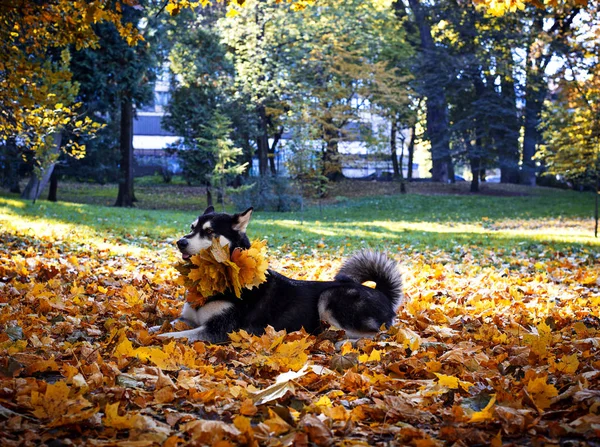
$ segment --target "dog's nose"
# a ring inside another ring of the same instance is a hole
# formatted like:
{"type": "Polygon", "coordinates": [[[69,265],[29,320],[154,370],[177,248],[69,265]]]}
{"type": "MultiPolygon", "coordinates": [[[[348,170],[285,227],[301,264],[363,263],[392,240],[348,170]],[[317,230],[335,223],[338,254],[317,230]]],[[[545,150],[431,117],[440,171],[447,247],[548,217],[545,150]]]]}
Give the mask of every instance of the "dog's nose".
{"type": "Polygon", "coordinates": [[[178,248],[181,250],[185,249],[189,244],[189,242],[186,238],[182,238],[178,240],[176,244],[177,244],[178,248]]]}

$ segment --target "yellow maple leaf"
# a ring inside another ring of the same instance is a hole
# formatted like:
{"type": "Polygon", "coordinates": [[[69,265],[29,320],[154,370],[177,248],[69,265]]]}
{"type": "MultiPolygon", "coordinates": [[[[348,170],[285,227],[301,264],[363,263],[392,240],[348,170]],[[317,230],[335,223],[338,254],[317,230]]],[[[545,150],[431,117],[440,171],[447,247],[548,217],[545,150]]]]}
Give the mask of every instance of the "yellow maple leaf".
{"type": "Polygon", "coordinates": [[[269,427],[269,431],[276,436],[289,432],[293,428],[289,424],[276,413],[271,409],[269,407],[268,411],[269,415],[269,419],[267,419],[263,422],[269,427]]]}
{"type": "Polygon", "coordinates": [[[275,351],[272,356],[268,358],[268,364],[276,369],[290,369],[294,371],[299,371],[306,363],[308,359],[308,355],[305,351],[310,346],[311,342],[305,338],[280,344],[275,351]]]}
{"type": "Polygon", "coordinates": [[[481,411],[473,413],[469,422],[483,422],[488,421],[493,419],[493,413],[492,409],[496,401],[496,396],[492,395],[490,400],[486,406],[481,411]]]}
{"type": "Polygon", "coordinates": [[[114,351],[113,352],[114,355],[118,357],[129,356],[133,356],[133,353],[135,350],[130,340],[125,337],[122,337],[122,339],[116,347],[114,351]]]}
{"type": "Polygon", "coordinates": [[[454,389],[462,388],[466,391],[468,391],[469,387],[473,386],[473,384],[469,382],[460,380],[456,377],[442,374],[436,372],[435,374],[438,378],[439,382],[438,383],[442,386],[449,387],[447,388],[454,389]]]}
{"type": "Polygon", "coordinates": [[[376,361],[380,361],[381,359],[381,351],[377,350],[378,349],[373,349],[369,355],[365,354],[360,355],[358,358],[359,362],[363,363],[367,362],[376,361]]]}
{"type": "Polygon", "coordinates": [[[186,302],[188,302],[192,307],[197,308],[201,307],[202,306],[206,303],[207,299],[208,298],[204,296],[200,293],[199,293],[197,289],[193,288],[189,289],[188,290],[186,296],[186,302]]]}
{"type": "Polygon", "coordinates": [[[198,306],[204,304],[204,300],[199,300],[198,297],[210,297],[217,294],[223,293],[229,289],[240,299],[242,288],[250,289],[259,285],[266,281],[266,273],[268,266],[266,259],[266,241],[254,241],[248,250],[236,249],[230,257],[228,246],[222,246],[216,238],[210,247],[191,257],[188,264],[179,263],[175,267],[182,275],[177,282],[187,287],[192,294],[187,300],[198,306]]]}
{"type": "Polygon", "coordinates": [[[158,367],[164,370],[177,370],[184,366],[191,369],[194,369],[202,365],[202,361],[198,356],[194,348],[187,345],[179,344],[174,340],[163,346],[151,346],[134,348],[130,340],[124,337],[122,341],[118,344],[113,353],[116,357],[135,357],[141,360],[149,361],[158,367]]]}
{"type": "Polygon", "coordinates": [[[237,10],[232,7],[230,7],[227,12],[226,15],[227,18],[231,18],[236,17],[239,13],[237,10]]]}
{"type": "Polygon", "coordinates": [[[105,410],[105,415],[103,419],[103,425],[118,429],[122,429],[143,428],[144,422],[143,417],[136,413],[127,413],[122,416],[118,414],[119,402],[112,404],[107,404],[105,410]]]}
{"type": "Polygon", "coordinates": [[[166,6],[165,9],[167,12],[173,16],[177,15],[180,11],[180,7],[177,4],[169,2],[166,6]]]}
{"type": "Polygon", "coordinates": [[[139,292],[137,288],[131,285],[126,285],[121,291],[121,295],[125,298],[128,304],[132,307],[140,306],[144,304],[144,295],[139,292]]]}
{"type": "Polygon", "coordinates": [[[27,367],[27,373],[32,374],[36,372],[42,371],[42,372],[50,370],[51,371],[59,371],[60,367],[53,356],[47,360],[39,360],[33,363],[27,367]]]}
{"type": "Polygon", "coordinates": [[[332,405],[332,403],[329,397],[325,395],[322,395],[315,403],[315,405],[321,407],[331,407],[332,405]]]}
{"type": "Polygon", "coordinates": [[[459,386],[459,379],[453,376],[450,376],[438,373],[434,373],[438,378],[439,382],[438,383],[443,386],[445,386],[451,389],[457,389],[459,386]]]}
{"type": "Polygon", "coordinates": [[[358,353],[358,351],[352,347],[352,343],[348,341],[344,343],[341,348],[341,354],[342,356],[346,355],[350,353],[358,353]]]}
{"type": "Polygon", "coordinates": [[[347,421],[350,417],[350,412],[340,405],[336,406],[328,407],[322,407],[321,410],[324,415],[336,421],[347,421]]]}
{"type": "Polygon", "coordinates": [[[245,250],[241,250],[237,249],[233,251],[232,258],[233,262],[239,267],[239,281],[242,286],[250,289],[259,285],[266,281],[266,271],[268,267],[268,263],[265,258],[266,254],[266,241],[254,241],[249,249],[245,250]]]}
{"type": "Polygon", "coordinates": [[[552,371],[556,372],[560,372],[564,374],[574,374],[577,370],[579,366],[579,361],[576,354],[571,354],[573,355],[563,356],[558,363],[553,357],[549,359],[550,366],[552,371]]]}
{"type": "Polygon", "coordinates": [[[395,337],[398,342],[403,344],[407,348],[414,352],[418,350],[421,344],[421,337],[414,331],[406,327],[398,328],[398,331],[395,337]]]}
{"type": "MultiPolygon", "coordinates": [[[[175,360],[172,356],[165,352],[159,347],[152,346],[150,347],[140,347],[134,350],[131,356],[135,357],[141,360],[147,360],[151,362],[157,366],[162,369],[169,370],[175,368],[175,360]]],[[[172,342],[169,344],[173,344],[176,342],[172,342]]]]}
{"type": "Polygon", "coordinates": [[[531,350],[536,354],[541,357],[545,357],[548,352],[548,347],[552,345],[553,338],[552,335],[552,330],[546,323],[542,321],[536,327],[533,333],[524,335],[524,341],[531,346],[531,350]]]}
{"type": "Polygon", "coordinates": [[[53,427],[79,422],[91,418],[98,410],[91,403],[81,396],[77,395],[70,397],[71,390],[65,381],[59,381],[53,384],[47,384],[44,395],[36,391],[32,391],[31,398],[31,404],[34,409],[33,414],[40,419],[48,419],[51,421],[46,426],[53,427]]]}
{"type": "Polygon", "coordinates": [[[204,296],[208,297],[225,292],[229,286],[227,271],[227,265],[220,262],[214,257],[215,253],[219,256],[220,244],[216,241],[217,247],[214,242],[211,249],[202,251],[196,255],[191,257],[191,262],[197,267],[191,269],[188,277],[194,284],[200,294],[204,296]]]}
{"type": "Polygon", "coordinates": [[[526,386],[526,389],[537,407],[541,410],[548,408],[551,404],[551,398],[558,396],[558,390],[551,384],[547,384],[547,377],[539,377],[529,381],[526,386]]]}

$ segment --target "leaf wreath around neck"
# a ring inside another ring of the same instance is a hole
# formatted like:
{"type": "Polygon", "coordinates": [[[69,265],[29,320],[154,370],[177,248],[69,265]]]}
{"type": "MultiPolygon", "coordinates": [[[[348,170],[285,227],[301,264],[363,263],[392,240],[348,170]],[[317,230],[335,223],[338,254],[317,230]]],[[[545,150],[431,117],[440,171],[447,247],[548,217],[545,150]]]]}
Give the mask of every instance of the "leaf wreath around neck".
{"type": "Polygon", "coordinates": [[[248,249],[235,248],[231,254],[228,246],[222,246],[218,239],[214,239],[210,247],[201,251],[185,262],[179,262],[174,266],[180,273],[177,283],[186,287],[187,291],[186,301],[196,308],[201,307],[209,297],[232,290],[236,297],[240,299],[243,288],[251,289],[258,286],[266,281],[268,263],[266,259],[266,241],[254,241],[248,249]]]}

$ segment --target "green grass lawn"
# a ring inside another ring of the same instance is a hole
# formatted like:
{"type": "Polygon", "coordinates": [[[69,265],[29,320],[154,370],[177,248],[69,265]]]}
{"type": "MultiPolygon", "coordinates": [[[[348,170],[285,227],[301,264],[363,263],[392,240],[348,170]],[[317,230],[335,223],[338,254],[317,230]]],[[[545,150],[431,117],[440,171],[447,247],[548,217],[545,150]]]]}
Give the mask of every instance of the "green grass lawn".
{"type": "MultiPolygon", "coordinates": [[[[273,213],[256,211],[248,231],[251,238],[268,238],[270,248],[292,253],[309,253],[313,248],[335,253],[343,246],[347,250],[363,247],[383,248],[393,252],[400,251],[443,250],[460,255],[460,246],[469,246],[475,249],[499,248],[511,250],[526,245],[538,245],[540,251],[571,246],[586,247],[596,250],[600,244],[593,236],[593,194],[540,188],[528,188],[488,190],[494,194],[472,195],[457,192],[454,185],[443,185],[434,192],[425,190],[421,193],[396,194],[388,189],[385,195],[344,197],[338,196],[320,206],[306,206],[303,212],[273,213]]],[[[173,210],[129,209],[68,202],[53,203],[41,200],[34,204],[8,195],[0,196],[0,226],[6,230],[33,237],[49,234],[74,243],[80,241],[115,250],[151,250],[162,249],[188,230],[190,223],[204,207],[203,196],[198,197],[200,187],[193,196],[182,185],[148,189],[145,193],[162,202],[163,206],[177,208],[185,201],[190,211],[173,210]],[[164,199],[157,191],[163,191],[164,199]],[[177,196],[178,186],[181,194],[177,196]]],[[[108,187],[79,185],[69,193],[72,201],[77,196],[104,197],[110,204],[117,193],[108,187]]],[[[347,182],[346,188],[362,190],[365,182],[347,182]]]]}

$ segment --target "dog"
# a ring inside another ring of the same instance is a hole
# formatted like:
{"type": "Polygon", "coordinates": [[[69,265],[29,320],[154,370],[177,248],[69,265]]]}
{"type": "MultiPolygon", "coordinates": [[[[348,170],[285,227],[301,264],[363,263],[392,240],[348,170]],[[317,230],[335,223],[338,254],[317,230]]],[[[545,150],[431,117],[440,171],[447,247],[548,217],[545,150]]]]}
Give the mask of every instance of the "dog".
{"type": "MultiPolygon", "coordinates": [[[[189,342],[201,340],[215,343],[228,342],[228,334],[241,329],[253,334],[262,334],[268,325],[277,330],[295,331],[303,329],[309,333],[318,333],[323,329],[322,321],[345,331],[346,336],[353,339],[375,336],[383,324],[390,326],[395,318],[397,310],[403,301],[402,282],[397,263],[382,253],[364,250],[355,254],[343,264],[333,281],[301,281],[288,278],[272,270],[267,270],[267,281],[252,289],[243,289],[241,298],[237,298],[233,292],[227,292],[210,297],[205,304],[196,309],[186,302],[180,317],[176,321],[182,321],[193,328],[188,330],[158,334],[162,338],[187,338],[189,342]],[[374,289],[363,285],[368,280],[377,284],[374,289]]],[[[184,260],[211,246],[213,239],[217,238],[222,246],[228,245],[231,252],[237,248],[246,249],[251,246],[246,231],[254,208],[236,214],[218,213],[210,206],[191,225],[191,232],[180,238],[176,244],[184,260]]]]}

